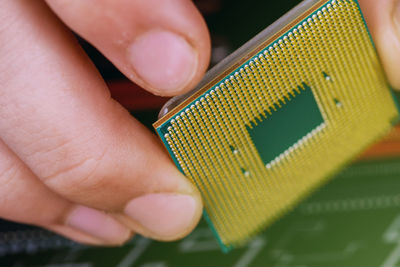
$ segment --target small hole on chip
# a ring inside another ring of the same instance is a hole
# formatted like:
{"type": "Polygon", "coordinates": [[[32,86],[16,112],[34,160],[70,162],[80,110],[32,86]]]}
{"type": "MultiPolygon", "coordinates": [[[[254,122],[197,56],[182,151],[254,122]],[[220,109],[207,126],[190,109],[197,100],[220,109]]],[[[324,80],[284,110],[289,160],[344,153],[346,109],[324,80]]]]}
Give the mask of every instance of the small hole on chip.
{"type": "Polygon", "coordinates": [[[323,72],[323,75],[326,81],[332,81],[332,77],[325,72],[323,72]]]}
{"type": "Polygon", "coordinates": [[[239,153],[238,149],[237,149],[233,146],[229,145],[231,146],[229,146],[231,151],[232,151],[232,153],[236,155],[237,154],[239,153]]]}
{"type": "Polygon", "coordinates": [[[242,173],[247,177],[250,176],[250,172],[247,170],[243,168],[241,168],[242,173]]]}
{"type": "Polygon", "coordinates": [[[334,101],[337,107],[340,108],[343,106],[342,102],[340,101],[336,98],[334,98],[334,101]]]}

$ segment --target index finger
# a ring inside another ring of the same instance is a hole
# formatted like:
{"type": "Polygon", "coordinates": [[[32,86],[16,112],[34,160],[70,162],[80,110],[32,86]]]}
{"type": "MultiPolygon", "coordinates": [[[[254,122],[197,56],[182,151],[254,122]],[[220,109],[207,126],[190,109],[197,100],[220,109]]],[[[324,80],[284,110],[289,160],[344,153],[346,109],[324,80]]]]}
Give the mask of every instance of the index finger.
{"type": "Polygon", "coordinates": [[[362,9],[371,33],[377,48],[388,78],[392,86],[397,89],[400,89],[400,12],[400,1],[392,0],[359,0],[362,9]]]}
{"type": "Polygon", "coordinates": [[[198,191],[175,167],[169,157],[162,148],[157,138],[111,98],[105,84],[87,57],[68,31],[56,18],[43,2],[26,0],[7,0],[1,2],[0,17],[5,25],[0,32],[0,63],[1,80],[0,95],[0,137],[15,154],[51,189],[71,202],[112,213],[123,214],[132,229],[144,235],[160,239],[174,239],[188,233],[195,225],[201,216],[202,206],[198,191]]]}
{"type": "Polygon", "coordinates": [[[66,24],[96,47],[118,67],[126,76],[139,85],[154,94],[168,96],[184,93],[195,86],[202,77],[208,66],[210,55],[210,40],[206,24],[191,0],[176,0],[172,1],[158,0],[136,0],[132,1],[120,0],[93,0],[89,1],[73,0],[47,0],[48,4],[66,24]]]}

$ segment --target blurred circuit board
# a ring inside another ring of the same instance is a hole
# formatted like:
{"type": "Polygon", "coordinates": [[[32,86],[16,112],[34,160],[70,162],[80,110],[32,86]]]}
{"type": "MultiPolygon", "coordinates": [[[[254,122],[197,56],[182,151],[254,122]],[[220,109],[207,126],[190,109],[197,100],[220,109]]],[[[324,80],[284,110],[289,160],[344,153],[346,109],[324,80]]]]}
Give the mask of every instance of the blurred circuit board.
{"type": "Polygon", "coordinates": [[[142,267],[219,266],[280,266],[324,267],[337,266],[345,267],[361,266],[365,267],[374,266],[400,266],[400,157],[391,159],[375,159],[357,163],[343,172],[339,176],[302,204],[288,216],[276,223],[264,233],[256,238],[244,248],[234,250],[227,254],[221,252],[215,239],[205,223],[201,223],[191,235],[182,241],[171,243],[161,243],[138,237],[129,244],[119,248],[93,248],[78,245],[40,230],[23,230],[12,232],[0,233],[0,266],[87,267],[91,266],[104,267],[114,266],[119,267],[138,266],[142,267]]]}

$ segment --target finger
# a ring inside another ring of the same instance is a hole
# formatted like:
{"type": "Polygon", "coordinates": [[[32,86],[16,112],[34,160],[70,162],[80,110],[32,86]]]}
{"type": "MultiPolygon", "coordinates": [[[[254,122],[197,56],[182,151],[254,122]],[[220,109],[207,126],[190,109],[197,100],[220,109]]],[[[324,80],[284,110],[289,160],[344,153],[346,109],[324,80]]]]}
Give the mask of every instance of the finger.
{"type": "Polygon", "coordinates": [[[62,198],[51,191],[38,180],[35,176],[5,144],[0,139],[0,217],[8,220],[45,227],[76,241],[91,244],[103,245],[120,244],[126,241],[130,236],[130,231],[111,217],[102,212],[82,206],[78,206],[62,198]]]}
{"type": "Polygon", "coordinates": [[[4,141],[33,172],[49,187],[72,202],[101,210],[123,213],[138,225],[143,226],[139,229],[141,234],[160,239],[174,239],[186,234],[193,229],[201,216],[202,206],[198,191],[175,167],[155,136],[130,116],[128,112],[111,99],[106,87],[91,63],[71,36],[55,18],[42,2],[26,0],[9,0],[0,2],[0,17],[3,21],[0,32],[0,71],[2,75],[0,90],[0,133],[4,141]]]}
{"type": "Polygon", "coordinates": [[[73,0],[47,0],[48,4],[67,25],[94,45],[118,67],[125,75],[144,88],[158,95],[173,95],[183,93],[198,83],[208,66],[210,54],[210,44],[209,35],[204,21],[191,0],[177,0],[173,1],[157,0],[137,0],[133,1],[123,0],[93,0],[89,1],[73,0]]]}
{"type": "Polygon", "coordinates": [[[400,89],[400,9],[400,0],[382,0],[378,1],[374,0],[359,0],[360,4],[364,14],[382,61],[387,75],[392,86],[397,89],[400,89]]]}

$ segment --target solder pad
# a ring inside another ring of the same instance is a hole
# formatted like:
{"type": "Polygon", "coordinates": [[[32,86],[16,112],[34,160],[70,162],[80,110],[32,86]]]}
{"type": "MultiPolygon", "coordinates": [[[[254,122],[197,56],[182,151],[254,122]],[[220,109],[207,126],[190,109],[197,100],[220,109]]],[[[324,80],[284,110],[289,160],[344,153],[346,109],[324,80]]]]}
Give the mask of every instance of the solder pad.
{"type": "Polygon", "coordinates": [[[154,126],[177,166],[199,189],[203,197],[206,217],[224,248],[240,245],[280,216],[370,144],[389,130],[399,114],[357,2],[353,0],[320,1],[308,0],[303,3],[252,41],[209,74],[196,90],[171,102],[154,126]]]}

